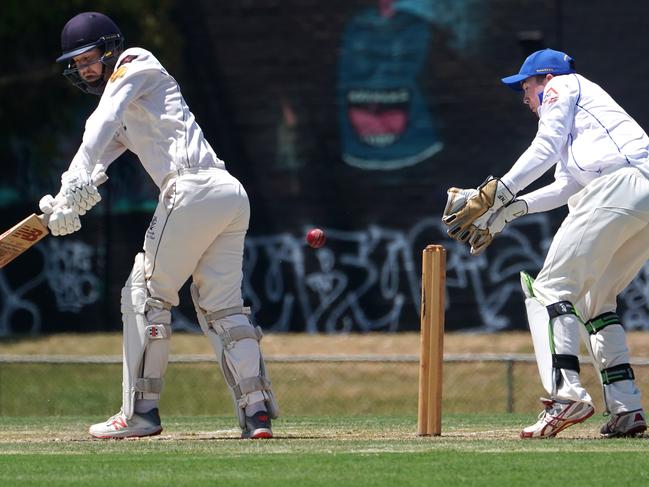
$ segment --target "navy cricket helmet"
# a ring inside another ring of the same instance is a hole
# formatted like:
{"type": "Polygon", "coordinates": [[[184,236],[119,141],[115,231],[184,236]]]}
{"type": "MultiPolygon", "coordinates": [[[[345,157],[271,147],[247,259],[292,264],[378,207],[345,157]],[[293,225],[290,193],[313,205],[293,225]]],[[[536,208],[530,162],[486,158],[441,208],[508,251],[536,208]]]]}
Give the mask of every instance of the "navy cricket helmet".
{"type": "Polygon", "coordinates": [[[119,27],[106,15],[96,12],[83,12],[70,19],[63,28],[61,36],[62,55],[55,61],[67,63],[67,67],[64,71],[64,76],[84,92],[101,95],[105,87],[108,78],[114,69],[119,55],[123,49],[124,39],[119,27]],[[79,66],[75,63],[74,58],[97,47],[101,52],[99,60],[103,65],[103,76],[98,80],[91,82],[85,81],[79,74],[79,66]]]}

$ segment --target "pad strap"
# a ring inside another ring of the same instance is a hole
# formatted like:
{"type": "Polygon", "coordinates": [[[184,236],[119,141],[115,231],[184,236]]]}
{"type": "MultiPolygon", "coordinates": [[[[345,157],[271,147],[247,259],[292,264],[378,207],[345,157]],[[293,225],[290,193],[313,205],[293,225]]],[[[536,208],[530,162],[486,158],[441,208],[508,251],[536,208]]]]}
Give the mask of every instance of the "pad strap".
{"type": "Polygon", "coordinates": [[[239,314],[250,315],[251,311],[250,307],[235,306],[221,310],[209,313],[205,313],[204,315],[207,322],[211,322],[226,317],[239,314]]]}
{"type": "Polygon", "coordinates": [[[558,369],[564,369],[573,370],[579,373],[580,371],[580,366],[579,361],[577,356],[565,354],[552,354],[552,364],[553,368],[558,369]]]}
{"type": "Polygon", "coordinates": [[[155,309],[163,309],[169,311],[171,310],[172,306],[171,304],[156,298],[148,297],[145,302],[145,305],[147,310],[152,308],[155,309]]]}
{"type": "Polygon", "coordinates": [[[621,321],[619,317],[616,313],[612,312],[606,312],[586,322],[584,325],[589,334],[593,335],[597,333],[607,326],[617,324],[621,325],[621,321]]]}
{"type": "Polygon", "coordinates": [[[257,391],[271,391],[271,383],[266,377],[257,377],[252,377],[243,379],[237,384],[232,387],[236,397],[240,398],[244,395],[257,391]]]}
{"type": "Polygon", "coordinates": [[[563,377],[560,369],[573,370],[579,373],[580,369],[579,361],[577,356],[565,354],[552,354],[552,364],[554,376],[555,390],[559,389],[563,383],[563,377]]]}
{"type": "Polygon", "coordinates": [[[569,315],[567,314],[577,315],[576,311],[572,303],[568,301],[562,301],[546,306],[549,316],[550,320],[562,315],[569,315]]]}
{"type": "Polygon", "coordinates": [[[164,380],[160,378],[138,378],[135,383],[135,392],[152,393],[161,393],[163,388],[164,380]]]}
{"type": "Polygon", "coordinates": [[[635,378],[633,370],[629,363],[625,363],[610,367],[601,371],[601,375],[603,384],[609,384],[620,381],[627,380],[634,380],[635,378]]]}
{"type": "Polygon", "coordinates": [[[254,327],[251,325],[239,325],[225,329],[219,325],[213,326],[215,331],[219,336],[222,342],[224,349],[230,349],[235,342],[246,338],[255,339],[258,343],[264,335],[260,327],[254,327]]]}

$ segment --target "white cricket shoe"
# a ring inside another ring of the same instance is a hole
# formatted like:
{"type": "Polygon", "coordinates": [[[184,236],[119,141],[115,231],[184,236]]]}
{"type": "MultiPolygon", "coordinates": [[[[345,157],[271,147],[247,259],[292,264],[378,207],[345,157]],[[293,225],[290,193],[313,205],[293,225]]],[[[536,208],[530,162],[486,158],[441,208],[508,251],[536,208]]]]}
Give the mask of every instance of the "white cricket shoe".
{"type": "Polygon", "coordinates": [[[608,438],[621,437],[632,437],[637,436],[645,432],[647,428],[647,425],[644,413],[642,409],[620,413],[612,415],[608,422],[601,427],[600,434],[604,437],[608,438]]]}
{"type": "Polygon", "coordinates": [[[126,419],[122,411],[108,419],[106,422],[94,424],[89,428],[90,435],[96,438],[105,439],[116,439],[136,437],[143,437],[157,435],[161,433],[162,429],[158,408],[155,408],[146,413],[134,413],[130,419],[126,419]]]}
{"type": "Polygon", "coordinates": [[[545,410],[540,413],[538,422],[523,429],[520,434],[520,438],[546,438],[553,437],[558,433],[570,426],[584,421],[594,414],[594,409],[592,405],[588,403],[569,400],[564,401],[541,398],[541,402],[545,405],[545,410]]]}

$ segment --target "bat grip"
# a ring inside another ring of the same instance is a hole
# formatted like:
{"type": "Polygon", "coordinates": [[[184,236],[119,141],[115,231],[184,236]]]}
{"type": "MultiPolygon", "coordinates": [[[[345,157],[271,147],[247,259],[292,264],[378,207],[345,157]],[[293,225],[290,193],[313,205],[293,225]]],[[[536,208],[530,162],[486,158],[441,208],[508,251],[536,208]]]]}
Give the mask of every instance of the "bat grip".
{"type": "Polygon", "coordinates": [[[95,186],[98,186],[104,183],[108,180],[108,176],[105,172],[101,171],[96,174],[92,177],[92,181],[95,186]]]}
{"type": "Polygon", "coordinates": [[[36,215],[40,222],[47,228],[51,214],[38,214],[40,215],[36,215]]]}

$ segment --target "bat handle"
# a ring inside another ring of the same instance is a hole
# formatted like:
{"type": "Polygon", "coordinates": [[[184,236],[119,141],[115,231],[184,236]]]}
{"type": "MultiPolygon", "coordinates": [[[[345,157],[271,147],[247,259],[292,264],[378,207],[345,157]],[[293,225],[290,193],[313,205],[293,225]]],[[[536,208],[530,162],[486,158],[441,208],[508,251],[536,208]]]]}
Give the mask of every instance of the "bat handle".
{"type": "Polygon", "coordinates": [[[36,215],[36,216],[43,225],[44,227],[48,227],[48,225],[51,214],[38,214],[40,215],[36,215]]]}
{"type": "Polygon", "coordinates": [[[92,181],[95,186],[98,186],[104,183],[108,180],[108,178],[107,174],[103,171],[96,173],[92,178],[92,181]]]}

